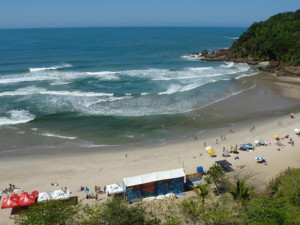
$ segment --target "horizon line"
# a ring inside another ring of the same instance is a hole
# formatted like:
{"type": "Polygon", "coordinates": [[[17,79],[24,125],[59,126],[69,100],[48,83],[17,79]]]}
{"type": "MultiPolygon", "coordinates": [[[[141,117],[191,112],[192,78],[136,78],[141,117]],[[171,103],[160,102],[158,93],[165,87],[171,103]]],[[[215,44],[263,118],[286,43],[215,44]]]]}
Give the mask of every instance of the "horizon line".
{"type": "Polygon", "coordinates": [[[1,28],[0,26],[0,30],[12,30],[31,29],[64,29],[89,28],[205,28],[203,27],[208,28],[247,28],[250,26],[208,26],[204,25],[200,26],[175,26],[171,25],[169,26],[77,26],[55,27],[56,26],[50,27],[21,27],[5,28],[1,28]]]}

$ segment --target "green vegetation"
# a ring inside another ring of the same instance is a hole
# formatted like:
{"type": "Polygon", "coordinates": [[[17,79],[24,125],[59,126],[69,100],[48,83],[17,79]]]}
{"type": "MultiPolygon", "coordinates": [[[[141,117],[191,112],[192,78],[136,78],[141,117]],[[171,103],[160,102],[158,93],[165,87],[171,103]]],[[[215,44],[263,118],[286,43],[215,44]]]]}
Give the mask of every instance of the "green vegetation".
{"type": "Polygon", "coordinates": [[[80,206],[71,201],[49,201],[40,203],[32,207],[27,210],[15,215],[13,218],[15,223],[20,225],[37,224],[45,225],[60,224],[74,224],[76,215],[78,212],[80,206]]]}
{"type": "Polygon", "coordinates": [[[239,39],[235,41],[229,49],[229,53],[238,57],[249,58],[260,60],[273,60],[278,61],[288,66],[288,65],[299,66],[300,64],[300,9],[295,12],[280,13],[271,17],[267,21],[252,24],[248,30],[241,35],[239,39]]]}
{"type": "Polygon", "coordinates": [[[300,169],[288,169],[275,179],[270,182],[264,193],[256,194],[252,194],[252,188],[248,186],[247,180],[239,179],[232,180],[225,174],[220,172],[220,168],[215,165],[210,169],[211,173],[206,177],[215,176],[217,185],[224,191],[218,193],[216,190],[215,195],[210,191],[214,181],[210,184],[200,186],[195,189],[195,197],[185,199],[176,203],[173,199],[155,201],[147,204],[142,202],[130,205],[121,198],[112,198],[104,203],[92,205],[84,205],[81,203],[76,204],[64,201],[51,201],[36,205],[21,213],[13,217],[15,224],[40,224],[44,225],[53,224],[74,224],[91,225],[103,224],[117,225],[138,224],[145,225],[156,224],[169,225],[192,224],[200,224],[211,225],[218,224],[222,225],[235,224],[285,224],[287,225],[300,224],[300,169]],[[210,196],[205,203],[203,200],[210,196]]]}

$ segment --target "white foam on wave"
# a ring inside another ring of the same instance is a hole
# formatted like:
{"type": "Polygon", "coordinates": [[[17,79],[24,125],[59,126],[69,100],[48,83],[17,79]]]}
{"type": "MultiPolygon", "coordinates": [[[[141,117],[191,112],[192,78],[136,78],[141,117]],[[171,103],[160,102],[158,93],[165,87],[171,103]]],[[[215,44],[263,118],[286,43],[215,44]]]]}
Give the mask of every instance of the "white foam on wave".
{"type": "Polygon", "coordinates": [[[70,82],[59,81],[55,82],[49,84],[52,86],[65,85],[72,83],[70,82]]]}
{"type": "Polygon", "coordinates": [[[106,81],[113,80],[119,80],[119,78],[120,77],[116,76],[117,72],[109,71],[102,71],[98,72],[86,72],[86,75],[100,78],[102,80],[108,80],[106,81]]]}
{"type": "Polygon", "coordinates": [[[108,96],[112,96],[115,94],[111,93],[106,93],[90,92],[72,91],[73,92],[67,91],[41,91],[37,93],[39,94],[48,95],[52,95],[69,96],[90,97],[97,97],[108,96]]]}
{"type": "Polygon", "coordinates": [[[81,144],[80,147],[90,148],[105,147],[117,147],[121,145],[108,145],[104,144],[98,145],[92,143],[89,143],[85,144],[81,144]]]}
{"type": "Polygon", "coordinates": [[[252,76],[257,74],[257,72],[253,72],[255,73],[243,74],[242,74],[234,78],[237,80],[244,77],[252,76]]]}
{"type": "Polygon", "coordinates": [[[36,94],[47,95],[70,96],[87,97],[109,97],[115,95],[112,93],[90,92],[72,91],[55,91],[47,90],[43,88],[39,88],[34,86],[29,86],[29,87],[18,89],[15,91],[0,92],[0,96],[23,96],[36,94]]]}
{"type": "Polygon", "coordinates": [[[158,95],[171,94],[181,91],[182,87],[182,86],[174,84],[170,85],[166,91],[158,93],[158,95]]]}
{"type": "Polygon", "coordinates": [[[45,133],[40,134],[40,135],[45,136],[57,138],[66,139],[71,139],[72,140],[78,138],[76,137],[68,136],[64,136],[51,133],[47,132],[45,133]]]}
{"type": "Polygon", "coordinates": [[[190,55],[185,55],[181,56],[182,59],[190,61],[197,61],[204,58],[203,57],[201,54],[197,55],[196,54],[192,54],[190,55]]]}
{"type": "Polygon", "coordinates": [[[234,66],[234,62],[225,62],[225,65],[221,65],[221,67],[228,68],[233,67],[234,66]]]}
{"type": "Polygon", "coordinates": [[[30,73],[31,72],[35,72],[47,70],[55,70],[63,68],[68,68],[73,66],[70,64],[63,64],[61,65],[53,66],[49,67],[45,67],[33,68],[29,68],[30,73]]]}
{"type": "Polygon", "coordinates": [[[1,79],[0,80],[0,84],[4,84],[15,83],[24,82],[41,81],[49,80],[53,80],[56,78],[44,77],[36,77],[32,76],[26,77],[27,76],[23,76],[19,77],[15,77],[9,78],[11,77],[5,77],[1,79]]]}
{"type": "Polygon", "coordinates": [[[26,123],[35,119],[35,116],[29,112],[25,110],[11,110],[7,112],[7,116],[3,117],[0,117],[0,126],[3,125],[12,125],[17,124],[26,123]]]}

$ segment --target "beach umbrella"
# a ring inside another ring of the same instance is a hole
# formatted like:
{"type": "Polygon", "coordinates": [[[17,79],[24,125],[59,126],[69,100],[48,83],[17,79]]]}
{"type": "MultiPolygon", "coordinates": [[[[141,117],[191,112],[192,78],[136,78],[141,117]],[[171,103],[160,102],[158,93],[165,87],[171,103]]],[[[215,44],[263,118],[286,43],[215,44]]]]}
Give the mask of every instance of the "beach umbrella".
{"type": "Polygon", "coordinates": [[[262,156],[260,157],[255,157],[256,160],[264,160],[264,157],[262,156]]]}
{"type": "Polygon", "coordinates": [[[246,143],[245,146],[248,147],[252,147],[254,146],[250,143],[246,143]]]}
{"type": "Polygon", "coordinates": [[[206,151],[210,154],[214,154],[216,152],[211,149],[209,149],[206,151]]]}
{"type": "Polygon", "coordinates": [[[257,144],[261,141],[255,140],[254,143],[257,144]]]}
{"type": "Polygon", "coordinates": [[[241,144],[238,146],[244,148],[245,146],[245,144],[241,144]]]}
{"type": "Polygon", "coordinates": [[[207,150],[212,149],[212,147],[211,146],[207,146],[206,149],[207,150]]]}
{"type": "Polygon", "coordinates": [[[296,128],[294,129],[295,133],[300,133],[300,128],[296,128]]]}
{"type": "Polygon", "coordinates": [[[275,138],[279,138],[279,135],[275,134],[274,137],[275,138]]]}
{"type": "Polygon", "coordinates": [[[263,144],[265,143],[263,140],[259,140],[260,143],[263,144]]]}
{"type": "Polygon", "coordinates": [[[19,206],[18,203],[18,195],[16,194],[12,194],[10,197],[4,198],[2,202],[1,209],[8,208],[18,207],[19,206]]]}
{"type": "Polygon", "coordinates": [[[19,206],[25,206],[34,205],[35,203],[35,196],[31,195],[30,196],[27,192],[23,192],[23,194],[22,192],[18,198],[18,202],[17,200],[19,206]]]}

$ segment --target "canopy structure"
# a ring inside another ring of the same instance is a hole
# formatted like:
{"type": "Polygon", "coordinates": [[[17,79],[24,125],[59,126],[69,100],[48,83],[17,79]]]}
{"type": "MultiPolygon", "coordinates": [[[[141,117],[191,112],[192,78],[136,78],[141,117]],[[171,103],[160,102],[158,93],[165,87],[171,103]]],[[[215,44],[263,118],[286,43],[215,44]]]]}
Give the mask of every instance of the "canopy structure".
{"type": "Polygon", "coordinates": [[[274,137],[275,138],[279,138],[279,135],[275,134],[274,137]]]}
{"type": "Polygon", "coordinates": [[[16,195],[15,197],[13,193],[10,197],[4,198],[2,202],[1,209],[8,208],[18,207],[18,195],[14,194],[16,195]]]}
{"type": "Polygon", "coordinates": [[[36,196],[32,194],[29,195],[27,192],[24,192],[19,195],[17,203],[18,203],[18,206],[24,206],[33,205],[35,204],[35,200],[36,196]]]}
{"type": "Polygon", "coordinates": [[[123,178],[124,185],[127,187],[143,184],[147,183],[154,182],[162,180],[167,180],[176,178],[185,177],[185,174],[183,168],[179,168],[181,169],[176,169],[167,171],[163,171],[145,174],[143,175],[135,176],[131,177],[123,178]]]}
{"type": "Polygon", "coordinates": [[[39,193],[38,191],[34,191],[30,194],[26,193],[28,192],[23,192],[19,195],[14,193],[15,194],[11,194],[8,198],[4,198],[1,206],[2,210],[4,208],[11,208],[25,206],[34,205],[35,203],[36,198],[39,193]]]}
{"type": "Polygon", "coordinates": [[[256,160],[264,160],[264,157],[262,156],[260,157],[255,157],[256,160]]]}
{"type": "Polygon", "coordinates": [[[45,192],[39,193],[38,198],[38,202],[40,202],[50,200],[51,200],[68,199],[70,196],[70,191],[68,190],[54,190],[56,191],[49,192],[45,192]]]}
{"type": "Polygon", "coordinates": [[[216,152],[214,151],[213,151],[211,146],[207,146],[206,149],[206,151],[210,154],[214,154],[216,152]]]}
{"type": "Polygon", "coordinates": [[[206,151],[210,154],[214,154],[216,152],[211,149],[210,149],[206,151]]]}
{"type": "Polygon", "coordinates": [[[250,143],[246,143],[245,146],[249,148],[253,147],[254,146],[250,143]]]}
{"type": "Polygon", "coordinates": [[[107,185],[106,191],[108,195],[113,195],[123,193],[124,191],[123,185],[119,184],[120,183],[117,183],[113,184],[107,185]]]}

